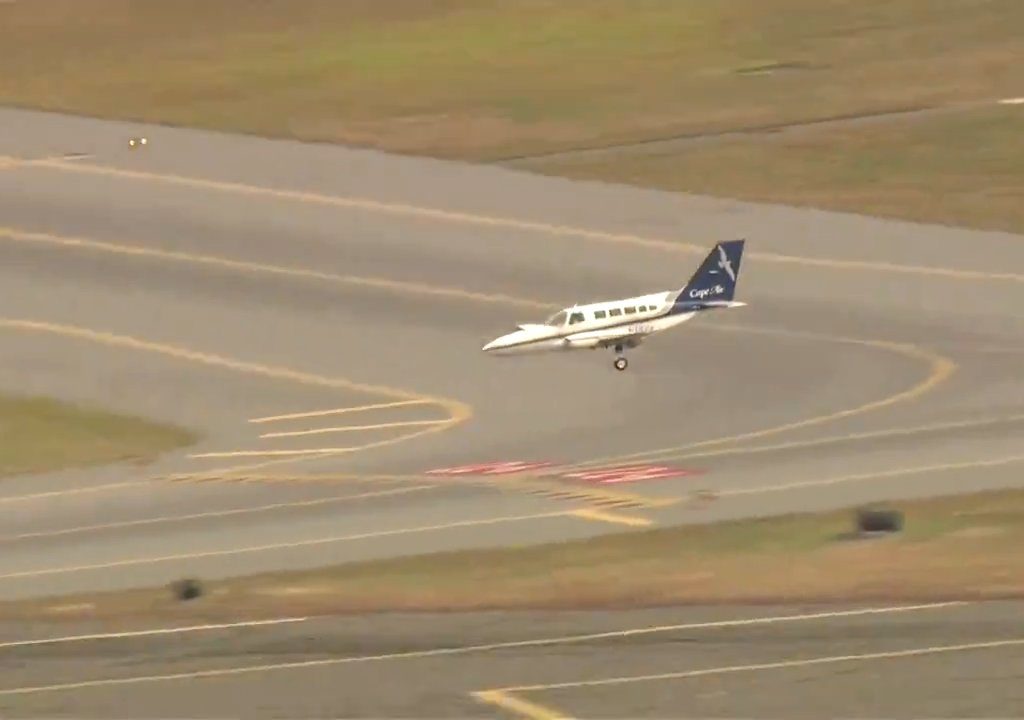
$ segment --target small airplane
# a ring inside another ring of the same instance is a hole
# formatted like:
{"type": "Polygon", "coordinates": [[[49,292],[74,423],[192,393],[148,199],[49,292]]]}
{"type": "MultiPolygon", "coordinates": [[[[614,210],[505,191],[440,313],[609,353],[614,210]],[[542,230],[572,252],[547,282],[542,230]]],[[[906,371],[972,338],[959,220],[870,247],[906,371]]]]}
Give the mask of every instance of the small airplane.
{"type": "Polygon", "coordinates": [[[745,241],[740,239],[717,243],[687,283],[680,290],[659,292],[625,299],[598,302],[564,308],[550,317],[542,324],[521,324],[516,331],[500,336],[483,346],[483,351],[494,355],[508,355],[560,350],[614,348],[616,355],[613,366],[621,372],[629,365],[624,353],[626,348],[636,348],[646,337],[678,325],[707,310],[740,307],[747,303],[733,300],[745,241]]]}

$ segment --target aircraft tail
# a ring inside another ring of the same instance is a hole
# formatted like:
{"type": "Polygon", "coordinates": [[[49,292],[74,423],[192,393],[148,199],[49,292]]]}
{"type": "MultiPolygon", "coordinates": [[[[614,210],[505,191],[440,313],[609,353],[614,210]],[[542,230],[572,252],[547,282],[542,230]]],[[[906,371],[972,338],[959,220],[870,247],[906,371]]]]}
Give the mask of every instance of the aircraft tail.
{"type": "Polygon", "coordinates": [[[730,306],[733,301],[740,269],[745,240],[740,239],[717,243],[687,283],[679,292],[674,301],[674,308],[679,312],[695,310],[705,306],[730,306]]]}

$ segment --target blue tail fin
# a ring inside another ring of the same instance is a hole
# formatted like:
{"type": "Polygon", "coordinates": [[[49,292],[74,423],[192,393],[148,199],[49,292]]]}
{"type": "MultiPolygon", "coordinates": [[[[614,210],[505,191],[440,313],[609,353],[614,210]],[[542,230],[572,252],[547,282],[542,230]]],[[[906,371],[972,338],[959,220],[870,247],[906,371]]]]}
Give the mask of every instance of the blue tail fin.
{"type": "Polygon", "coordinates": [[[685,312],[722,302],[729,302],[733,300],[739,274],[745,239],[717,243],[690,279],[675,298],[674,311],[685,312]]]}

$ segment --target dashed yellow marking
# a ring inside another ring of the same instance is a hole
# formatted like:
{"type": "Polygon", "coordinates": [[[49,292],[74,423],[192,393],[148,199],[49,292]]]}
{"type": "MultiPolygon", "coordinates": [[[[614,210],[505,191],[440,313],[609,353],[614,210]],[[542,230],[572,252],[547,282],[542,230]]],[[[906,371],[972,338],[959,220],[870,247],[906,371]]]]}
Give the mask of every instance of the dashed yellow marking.
{"type": "Polygon", "coordinates": [[[528,720],[568,720],[569,716],[535,702],[513,696],[509,691],[499,690],[489,690],[472,693],[474,697],[480,701],[518,714],[528,720]]]}
{"type": "Polygon", "coordinates": [[[306,430],[277,432],[261,434],[259,438],[276,438],[293,437],[350,432],[357,432],[370,430],[389,429],[405,427],[434,425],[449,422],[446,420],[420,420],[416,421],[399,421],[387,423],[320,428],[306,430]]]}
{"type": "Polygon", "coordinates": [[[569,512],[573,516],[588,520],[625,525],[633,527],[646,527],[655,524],[651,519],[613,513],[596,509],[580,509],[569,512]]]}
{"type": "Polygon", "coordinates": [[[331,416],[359,412],[364,412],[377,409],[385,409],[417,405],[428,404],[429,400],[415,399],[385,403],[381,403],[358,406],[349,406],[338,408],[294,413],[249,419],[249,423],[257,424],[309,418],[331,416]]]}
{"type": "Polygon", "coordinates": [[[653,509],[665,507],[679,503],[680,499],[675,497],[663,498],[612,490],[596,487],[576,487],[561,483],[545,481],[529,476],[503,476],[500,481],[494,482],[479,481],[487,486],[557,499],[582,501],[601,506],[640,509],[653,509]]]}

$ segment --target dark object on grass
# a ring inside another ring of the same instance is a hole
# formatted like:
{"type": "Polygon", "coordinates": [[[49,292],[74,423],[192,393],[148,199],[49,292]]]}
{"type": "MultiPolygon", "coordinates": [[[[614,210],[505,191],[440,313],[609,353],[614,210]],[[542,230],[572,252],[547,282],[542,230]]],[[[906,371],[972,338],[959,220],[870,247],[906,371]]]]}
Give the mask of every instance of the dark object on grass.
{"type": "Polygon", "coordinates": [[[902,531],[904,522],[904,517],[902,512],[896,510],[872,508],[862,508],[857,510],[857,530],[860,535],[869,534],[896,533],[902,531]]]}
{"type": "Polygon", "coordinates": [[[175,598],[184,601],[191,600],[199,597],[203,591],[200,582],[194,579],[182,579],[173,583],[171,588],[175,598]]]}

